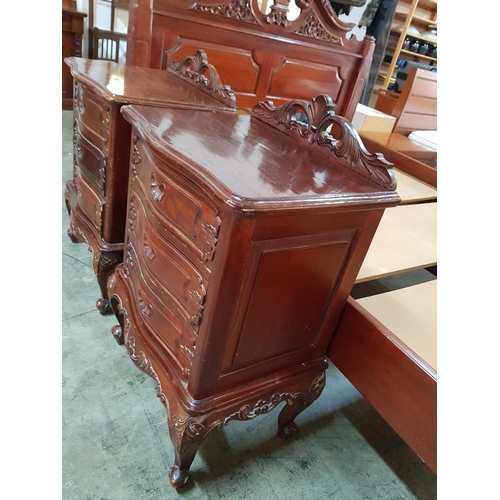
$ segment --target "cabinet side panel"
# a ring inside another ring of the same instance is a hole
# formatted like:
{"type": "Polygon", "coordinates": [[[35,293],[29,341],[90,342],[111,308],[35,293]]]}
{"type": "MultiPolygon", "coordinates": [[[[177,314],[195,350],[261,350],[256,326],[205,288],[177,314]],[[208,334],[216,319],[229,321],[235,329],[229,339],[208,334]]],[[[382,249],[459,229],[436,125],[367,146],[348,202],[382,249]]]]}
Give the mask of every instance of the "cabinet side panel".
{"type": "Polygon", "coordinates": [[[282,240],[259,241],[255,245],[247,278],[249,292],[247,312],[244,317],[230,370],[242,368],[251,364],[259,363],[303,349],[314,349],[325,315],[338,284],[356,231],[341,231],[340,234],[331,233],[314,242],[305,242],[303,238],[286,238],[282,240]]]}

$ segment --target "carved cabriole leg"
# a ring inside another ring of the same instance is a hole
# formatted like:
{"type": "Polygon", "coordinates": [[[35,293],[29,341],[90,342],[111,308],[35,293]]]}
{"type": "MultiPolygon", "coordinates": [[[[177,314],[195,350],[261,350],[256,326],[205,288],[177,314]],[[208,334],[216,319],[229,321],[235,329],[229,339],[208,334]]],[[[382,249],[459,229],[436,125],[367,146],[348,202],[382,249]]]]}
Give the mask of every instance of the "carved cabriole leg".
{"type": "Polygon", "coordinates": [[[204,403],[192,399],[183,386],[177,383],[177,378],[172,368],[166,363],[159,362],[157,356],[146,341],[141,338],[143,334],[132,321],[131,314],[139,314],[129,302],[121,266],[109,277],[107,291],[112,309],[120,323],[111,330],[117,342],[124,344],[133,363],[141,370],[157,382],[157,395],[166,408],[170,437],[174,447],[175,457],[174,463],[169,472],[169,477],[172,487],[178,488],[184,485],[188,479],[190,467],[200,446],[210,433],[234,420],[249,420],[270,412],[281,404],[286,403],[278,418],[278,434],[281,438],[290,436],[296,428],[293,419],[319,397],[325,384],[325,371],[328,365],[324,359],[312,362],[310,366],[298,372],[292,373],[277,383],[275,377],[271,377],[261,385],[248,391],[241,391],[236,395],[219,395],[217,403],[204,403]]]}
{"type": "Polygon", "coordinates": [[[109,277],[116,267],[122,260],[122,252],[110,252],[104,251],[94,257],[94,269],[102,295],[96,302],[96,306],[100,313],[104,315],[111,312],[111,309],[108,297],[107,288],[108,279],[109,277]]]}
{"type": "Polygon", "coordinates": [[[294,421],[296,417],[316,400],[320,395],[325,385],[326,375],[324,371],[315,377],[310,384],[308,389],[301,393],[299,397],[289,400],[286,405],[279,414],[278,423],[278,436],[283,439],[287,439],[297,433],[298,429],[294,421]]]}

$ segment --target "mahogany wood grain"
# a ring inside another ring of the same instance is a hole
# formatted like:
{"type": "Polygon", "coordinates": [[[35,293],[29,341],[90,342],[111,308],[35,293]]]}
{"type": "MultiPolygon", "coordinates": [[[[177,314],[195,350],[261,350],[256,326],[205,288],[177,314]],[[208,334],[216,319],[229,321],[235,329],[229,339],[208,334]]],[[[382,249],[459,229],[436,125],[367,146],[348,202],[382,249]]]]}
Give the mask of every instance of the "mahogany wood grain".
{"type": "Polygon", "coordinates": [[[368,37],[360,41],[354,36],[347,40],[346,34],[354,25],[340,21],[327,0],[316,0],[298,3],[303,7],[298,18],[293,21],[286,19],[287,2],[277,2],[271,6],[271,12],[267,15],[260,12],[257,0],[201,0],[195,3],[189,0],[137,0],[130,7],[127,64],[163,69],[173,57],[180,58],[199,49],[203,49],[217,68],[223,81],[233,88],[240,108],[251,108],[260,101],[271,100],[279,105],[291,99],[310,99],[321,93],[328,94],[336,104],[336,113],[351,120],[362,93],[368,73],[374,48],[374,38],[368,37]]]}
{"type": "Polygon", "coordinates": [[[251,116],[211,111],[199,111],[128,105],[120,110],[133,127],[124,258],[108,279],[108,296],[119,324],[111,330],[118,342],[125,345],[134,363],[157,381],[161,398],[166,407],[176,458],[170,473],[171,484],[177,488],[186,482],[190,466],[200,444],[211,431],[235,419],[246,421],[285,403],[278,419],[278,434],[285,438],[297,431],[293,419],[319,396],[324,385],[325,354],[351,288],[385,209],[399,204],[391,165],[378,155],[367,153],[350,124],[333,113],[333,101],[323,95],[308,102],[292,101],[279,108],[263,103],[255,107],[251,116]],[[323,132],[333,124],[336,138],[323,132]],[[308,123],[296,120],[305,113],[308,123]]]}
{"type": "Polygon", "coordinates": [[[328,357],[401,437],[419,456],[433,472],[437,474],[437,373],[431,367],[403,343],[385,326],[351,297],[349,297],[327,353],[328,357]]]}

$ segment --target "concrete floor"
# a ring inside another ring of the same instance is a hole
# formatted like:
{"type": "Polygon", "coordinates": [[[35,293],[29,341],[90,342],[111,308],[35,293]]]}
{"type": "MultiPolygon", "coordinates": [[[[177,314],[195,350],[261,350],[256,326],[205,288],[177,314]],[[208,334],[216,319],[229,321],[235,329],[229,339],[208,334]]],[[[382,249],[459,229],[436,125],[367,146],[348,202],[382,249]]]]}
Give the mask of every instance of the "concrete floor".
{"type": "MultiPolygon", "coordinates": [[[[62,195],[62,363],[62,445],[62,491],[64,500],[91,500],[184,499],[305,500],[436,499],[437,479],[332,364],[327,371],[327,384],[320,398],[296,419],[300,432],[286,443],[275,436],[279,409],[248,422],[234,422],[213,432],[202,445],[191,468],[191,477],[187,485],[177,491],[170,486],[167,473],[174,460],[173,449],[169,438],[164,407],[156,396],[156,384],[134,366],[123,347],[116,344],[109,330],[117,323],[112,315],[101,316],[95,307],[99,292],[91,264],[91,256],[85,244],[73,244],[67,236],[68,218],[62,195]]],[[[63,111],[62,162],[62,193],[66,180],[72,176],[72,111],[63,111]]]]}

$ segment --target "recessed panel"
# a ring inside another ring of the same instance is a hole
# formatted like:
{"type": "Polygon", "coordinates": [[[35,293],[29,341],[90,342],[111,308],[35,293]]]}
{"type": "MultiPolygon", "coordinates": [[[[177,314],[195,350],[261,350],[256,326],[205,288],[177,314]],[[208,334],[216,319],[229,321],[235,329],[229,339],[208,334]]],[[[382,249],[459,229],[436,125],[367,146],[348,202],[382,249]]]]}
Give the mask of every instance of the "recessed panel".
{"type": "Polygon", "coordinates": [[[353,238],[345,237],[332,242],[318,242],[313,246],[305,246],[276,248],[275,243],[265,248],[267,242],[257,243],[254,252],[254,275],[252,289],[233,361],[233,369],[238,369],[247,365],[261,362],[305,348],[314,348],[323,320],[337,285],[353,238]]]}
{"type": "Polygon", "coordinates": [[[333,66],[318,64],[297,60],[288,60],[278,69],[274,70],[269,83],[268,96],[278,96],[282,98],[299,99],[303,99],[308,101],[312,98],[320,94],[328,94],[336,103],[343,82],[340,77],[338,68],[333,66]]]}

